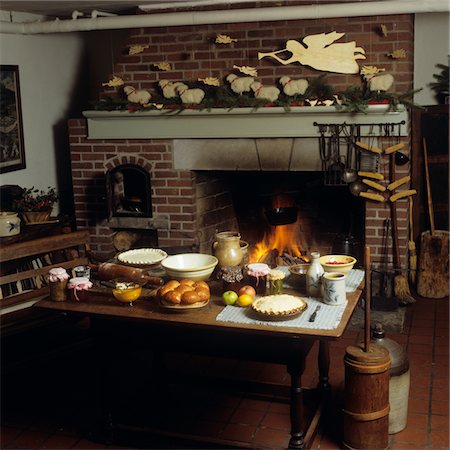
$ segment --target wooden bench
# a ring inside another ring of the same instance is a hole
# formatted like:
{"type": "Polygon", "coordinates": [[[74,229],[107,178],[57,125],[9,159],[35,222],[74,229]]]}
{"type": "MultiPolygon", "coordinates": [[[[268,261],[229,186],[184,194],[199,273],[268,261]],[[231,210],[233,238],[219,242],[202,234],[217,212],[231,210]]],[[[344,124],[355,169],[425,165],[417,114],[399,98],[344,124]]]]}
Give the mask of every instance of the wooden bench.
{"type": "Polygon", "coordinates": [[[51,268],[62,267],[68,270],[80,265],[88,264],[89,240],[89,234],[86,230],[68,233],[52,235],[40,238],[20,240],[2,246],[0,254],[0,265],[1,269],[0,284],[0,312],[1,320],[0,327],[2,335],[9,329],[20,329],[20,323],[24,326],[30,326],[35,314],[30,307],[37,301],[48,295],[49,289],[45,278],[51,268]]]}

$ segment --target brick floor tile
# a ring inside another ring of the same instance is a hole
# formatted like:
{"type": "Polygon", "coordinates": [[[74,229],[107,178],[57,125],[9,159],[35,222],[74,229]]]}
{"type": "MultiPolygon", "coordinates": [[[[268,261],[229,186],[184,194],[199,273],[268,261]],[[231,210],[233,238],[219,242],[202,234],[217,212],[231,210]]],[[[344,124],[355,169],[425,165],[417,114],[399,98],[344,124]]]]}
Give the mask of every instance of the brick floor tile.
{"type": "Polygon", "coordinates": [[[416,428],[427,429],[428,427],[428,418],[429,418],[428,414],[423,414],[409,413],[407,419],[407,423],[406,427],[412,427],[416,428]]]}
{"type": "Polygon", "coordinates": [[[449,402],[447,401],[433,401],[432,404],[432,414],[446,415],[447,417],[449,414],[449,402]]]}
{"type": "Polygon", "coordinates": [[[240,408],[235,411],[230,420],[231,423],[236,423],[244,425],[252,425],[256,426],[260,424],[266,412],[261,410],[249,409],[240,408]]]}
{"type": "Polygon", "coordinates": [[[271,447],[276,449],[287,448],[290,438],[290,434],[280,430],[276,430],[267,428],[261,428],[257,430],[254,440],[255,444],[259,444],[265,448],[271,447]]]}
{"type": "Polygon", "coordinates": [[[222,433],[222,438],[229,440],[233,440],[250,443],[253,441],[254,436],[256,432],[256,428],[253,426],[246,425],[235,423],[229,423],[224,429],[222,433]]]}
{"type": "Polygon", "coordinates": [[[430,434],[430,446],[441,447],[448,449],[449,447],[449,435],[448,430],[433,430],[430,434]]]}
{"type": "Polygon", "coordinates": [[[429,408],[429,403],[428,399],[420,399],[410,398],[409,401],[408,408],[411,413],[422,414],[428,414],[429,408]]]}
{"type": "Polygon", "coordinates": [[[291,427],[290,426],[290,417],[288,414],[284,414],[268,412],[265,416],[262,421],[262,426],[279,430],[284,430],[289,431],[291,427]]]}
{"type": "Polygon", "coordinates": [[[269,409],[270,404],[271,403],[266,400],[254,398],[243,398],[240,404],[240,408],[251,409],[266,411],[269,409]]]}
{"type": "Polygon", "coordinates": [[[449,430],[449,417],[446,415],[438,415],[432,414],[431,417],[431,429],[436,430],[449,430]]]}
{"type": "MultiPolygon", "coordinates": [[[[401,442],[405,443],[420,444],[424,449],[426,444],[427,438],[427,430],[410,426],[407,426],[406,429],[396,434],[394,439],[397,446],[401,442]]],[[[396,447],[399,448],[401,447],[396,447]]]]}

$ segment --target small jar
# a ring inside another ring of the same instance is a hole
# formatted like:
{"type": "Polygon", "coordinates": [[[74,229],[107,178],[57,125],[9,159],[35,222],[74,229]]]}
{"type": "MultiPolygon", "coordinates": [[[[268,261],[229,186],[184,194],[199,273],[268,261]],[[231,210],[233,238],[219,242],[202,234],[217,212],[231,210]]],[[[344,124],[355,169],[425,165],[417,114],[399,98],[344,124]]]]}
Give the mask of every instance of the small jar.
{"type": "Polygon", "coordinates": [[[50,269],[48,273],[47,278],[49,284],[50,296],[51,300],[56,301],[65,301],[67,298],[67,286],[69,278],[67,271],[63,268],[59,267],[50,269]]]}
{"type": "Polygon", "coordinates": [[[70,299],[73,301],[82,301],[87,300],[88,296],[88,291],[93,285],[89,279],[85,277],[74,277],[69,280],[67,287],[70,293],[70,299]]]}
{"type": "Polygon", "coordinates": [[[7,237],[14,236],[20,234],[20,224],[21,220],[18,216],[18,213],[14,212],[10,212],[2,211],[0,214],[0,237],[7,237]]]}
{"type": "Polygon", "coordinates": [[[222,280],[222,288],[223,292],[231,290],[237,292],[242,286],[242,281],[244,277],[242,272],[242,268],[239,266],[227,266],[220,269],[219,276],[222,280]]]}
{"type": "Polygon", "coordinates": [[[258,295],[265,295],[266,291],[266,286],[267,276],[270,271],[269,265],[262,263],[252,263],[247,265],[247,275],[246,279],[248,284],[254,287],[258,295]]]}
{"type": "Polygon", "coordinates": [[[267,276],[267,290],[269,295],[278,295],[283,293],[283,281],[286,275],[280,270],[272,269],[267,276]]]}

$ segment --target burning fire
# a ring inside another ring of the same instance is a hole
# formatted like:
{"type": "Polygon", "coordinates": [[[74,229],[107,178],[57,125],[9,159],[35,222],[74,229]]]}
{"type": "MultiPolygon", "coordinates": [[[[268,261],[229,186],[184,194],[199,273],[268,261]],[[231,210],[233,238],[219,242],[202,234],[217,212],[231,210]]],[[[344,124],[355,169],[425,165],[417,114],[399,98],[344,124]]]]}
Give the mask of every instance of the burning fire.
{"type": "Polygon", "coordinates": [[[280,256],[287,254],[297,257],[307,258],[303,257],[296,236],[298,228],[298,224],[291,224],[287,225],[281,225],[273,227],[270,233],[264,236],[261,242],[258,242],[250,252],[249,259],[250,262],[257,262],[263,260],[269,251],[276,249],[280,256]]]}

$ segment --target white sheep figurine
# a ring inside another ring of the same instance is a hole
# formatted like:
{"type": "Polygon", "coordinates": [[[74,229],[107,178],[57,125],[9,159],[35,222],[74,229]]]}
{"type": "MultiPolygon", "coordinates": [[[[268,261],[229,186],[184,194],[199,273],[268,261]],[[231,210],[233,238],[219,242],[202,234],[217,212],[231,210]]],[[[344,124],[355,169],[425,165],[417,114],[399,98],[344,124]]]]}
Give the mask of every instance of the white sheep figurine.
{"type": "Polygon", "coordinates": [[[151,98],[151,94],[148,91],[144,90],[138,90],[132,86],[125,86],[123,89],[125,93],[127,96],[128,101],[134,103],[138,103],[142,105],[145,105],[149,103],[151,98]]]}
{"type": "Polygon", "coordinates": [[[176,90],[184,104],[200,104],[203,99],[206,93],[201,89],[197,88],[189,89],[188,86],[183,83],[181,83],[177,86],[176,90]]]}
{"type": "Polygon", "coordinates": [[[306,91],[308,87],[309,83],[306,79],[300,79],[294,80],[287,76],[284,76],[279,79],[280,84],[283,86],[283,92],[288,96],[303,95],[306,91]]]}
{"type": "Polygon", "coordinates": [[[160,80],[158,84],[161,89],[162,89],[163,95],[166,99],[171,99],[177,97],[178,93],[177,92],[177,87],[181,85],[183,85],[183,83],[179,82],[174,82],[167,80],[160,80]]]}
{"type": "Polygon", "coordinates": [[[378,75],[373,77],[368,80],[368,86],[370,91],[388,91],[392,86],[394,82],[394,77],[390,74],[384,74],[382,75],[378,75]]]}
{"type": "Polygon", "coordinates": [[[265,99],[271,102],[273,102],[277,100],[280,94],[280,90],[274,86],[263,86],[261,82],[255,81],[250,86],[254,93],[255,98],[265,99]]]}
{"type": "Polygon", "coordinates": [[[236,93],[240,95],[244,92],[250,92],[251,88],[251,84],[255,81],[255,78],[249,76],[245,77],[239,77],[235,74],[232,73],[227,76],[226,79],[230,84],[230,88],[236,93]]]}
{"type": "Polygon", "coordinates": [[[381,69],[374,66],[362,66],[361,73],[367,83],[369,90],[373,92],[379,92],[383,91],[384,92],[390,89],[394,82],[394,77],[390,74],[376,75],[380,72],[384,71],[386,69],[381,69]]]}

